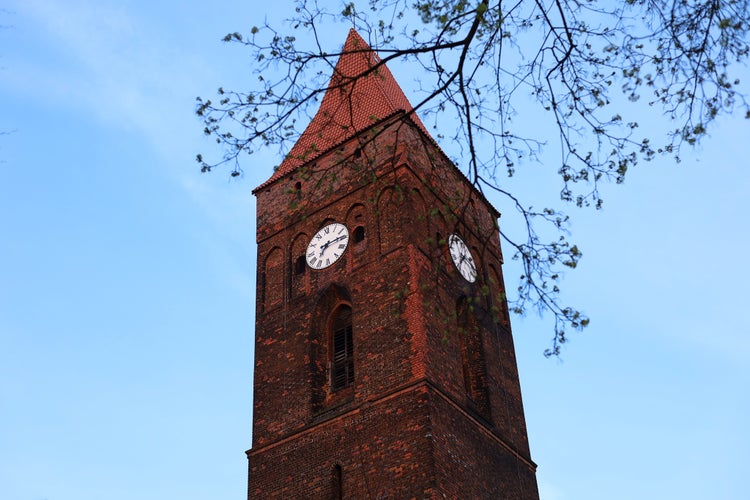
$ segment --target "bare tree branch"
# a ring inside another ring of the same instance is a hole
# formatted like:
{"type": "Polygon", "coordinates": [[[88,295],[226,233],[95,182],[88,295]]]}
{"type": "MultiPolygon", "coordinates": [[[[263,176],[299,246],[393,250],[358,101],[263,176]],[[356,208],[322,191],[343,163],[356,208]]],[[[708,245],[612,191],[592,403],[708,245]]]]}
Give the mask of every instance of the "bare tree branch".
{"type": "Polygon", "coordinates": [[[445,140],[457,150],[468,179],[481,191],[488,190],[506,198],[516,209],[526,231],[522,237],[501,233],[523,266],[513,310],[521,314],[533,307],[551,313],[554,319],[554,337],[549,353],[556,355],[566,338],[566,328],[582,329],[589,319],[575,308],[560,304],[559,278],[562,270],[575,268],[582,255],[577,245],[567,242],[569,218],[555,208],[532,209],[522,202],[522,194],[508,191],[503,180],[524,162],[533,161],[546,146],[559,147],[559,163],[553,167],[561,182],[560,200],[580,206],[602,207],[601,184],[607,182],[622,183],[629,169],[662,153],[679,160],[680,147],[698,142],[718,116],[740,111],[750,118],[750,104],[736,74],[749,57],[750,0],[627,0],[620,2],[569,0],[517,0],[513,2],[481,0],[372,0],[363,12],[350,2],[339,12],[330,12],[315,1],[297,0],[295,14],[281,30],[267,25],[252,29],[248,36],[230,32],[225,41],[243,44],[250,52],[257,81],[252,90],[241,92],[218,89],[218,102],[198,97],[197,113],[203,121],[204,132],[222,146],[224,154],[218,162],[197,158],[203,172],[229,163],[231,175],[241,175],[240,156],[272,145],[287,153],[323,94],[375,73],[385,64],[402,62],[420,67],[420,90],[414,108],[425,123],[435,124],[438,140],[445,140]],[[327,51],[320,27],[333,20],[346,20],[367,36],[382,58],[365,72],[352,78],[328,80],[341,51],[327,51]],[[673,121],[675,126],[657,137],[640,136],[638,117],[627,117],[628,103],[642,99],[673,121]],[[516,121],[519,108],[532,101],[555,131],[551,136],[516,121]],[[305,37],[298,45],[295,34],[305,37]]]}

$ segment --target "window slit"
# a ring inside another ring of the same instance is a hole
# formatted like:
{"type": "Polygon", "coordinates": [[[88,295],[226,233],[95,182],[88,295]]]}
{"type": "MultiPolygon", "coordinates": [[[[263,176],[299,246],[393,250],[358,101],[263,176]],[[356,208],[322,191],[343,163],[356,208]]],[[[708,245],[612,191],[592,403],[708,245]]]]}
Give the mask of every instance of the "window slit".
{"type": "Polygon", "coordinates": [[[331,369],[331,389],[334,391],[348,386],[352,384],[354,380],[354,367],[353,334],[351,308],[347,306],[342,306],[337,312],[333,323],[332,344],[331,369]]]}

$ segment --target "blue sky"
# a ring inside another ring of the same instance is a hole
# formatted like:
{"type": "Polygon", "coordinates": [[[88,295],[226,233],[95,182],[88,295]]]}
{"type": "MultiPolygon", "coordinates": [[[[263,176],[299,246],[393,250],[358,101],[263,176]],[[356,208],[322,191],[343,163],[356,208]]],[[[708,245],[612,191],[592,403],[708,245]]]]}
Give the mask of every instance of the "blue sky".
{"type": "MultiPolygon", "coordinates": [[[[235,182],[222,173],[199,174],[194,155],[213,151],[193,113],[195,96],[211,96],[219,85],[239,89],[253,77],[246,53],[219,41],[227,31],[247,31],[269,14],[250,2],[180,2],[9,0],[0,31],[0,130],[13,132],[0,137],[0,485],[0,499],[13,500],[165,499],[243,498],[246,486],[246,449],[250,446],[255,268],[254,203],[250,190],[268,177],[279,160],[270,150],[245,161],[245,177],[235,182]]],[[[550,324],[532,314],[513,322],[531,446],[543,500],[747,498],[745,481],[750,445],[750,364],[745,292],[750,276],[743,251],[750,247],[749,122],[724,118],[705,143],[685,154],[681,165],[664,158],[630,172],[625,185],[605,188],[606,208],[598,213],[566,208],[575,218],[574,237],[585,253],[579,269],[565,277],[565,297],[585,310],[593,320],[585,334],[573,336],[560,361],[541,356],[551,335],[550,324]]],[[[514,185],[532,199],[554,197],[558,189],[548,166],[531,164],[518,172],[514,185]]],[[[329,35],[342,44],[348,25],[332,24],[329,35]]],[[[408,94],[411,75],[393,69],[408,94]]],[[[517,273],[511,262],[505,266],[510,288],[517,273]]]]}

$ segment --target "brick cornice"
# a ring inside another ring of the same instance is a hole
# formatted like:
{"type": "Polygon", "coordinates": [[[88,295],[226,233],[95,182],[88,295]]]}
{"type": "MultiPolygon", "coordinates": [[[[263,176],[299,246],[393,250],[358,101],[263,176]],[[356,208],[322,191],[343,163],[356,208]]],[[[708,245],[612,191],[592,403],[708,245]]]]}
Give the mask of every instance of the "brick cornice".
{"type": "Polygon", "coordinates": [[[286,436],[261,446],[250,449],[245,452],[249,459],[254,455],[263,453],[314,432],[321,426],[331,424],[362,412],[364,410],[384,403],[403,394],[421,389],[427,389],[431,394],[435,394],[474,424],[477,429],[503,448],[524,464],[532,471],[536,471],[537,466],[529,457],[522,454],[489,427],[481,420],[468,411],[456,400],[426,378],[422,378],[410,382],[383,394],[370,398],[364,402],[349,409],[345,412],[315,421],[286,436]]]}

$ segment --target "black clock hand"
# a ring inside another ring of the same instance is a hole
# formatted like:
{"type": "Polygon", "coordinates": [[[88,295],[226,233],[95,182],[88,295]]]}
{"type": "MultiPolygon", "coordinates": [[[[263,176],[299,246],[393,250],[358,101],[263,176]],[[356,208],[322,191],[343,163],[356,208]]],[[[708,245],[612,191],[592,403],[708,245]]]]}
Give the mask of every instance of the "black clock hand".
{"type": "Polygon", "coordinates": [[[321,246],[320,251],[320,252],[321,257],[322,255],[327,248],[332,244],[345,238],[345,236],[341,236],[337,238],[336,238],[325,243],[321,246]]]}
{"type": "Polygon", "coordinates": [[[343,239],[346,239],[347,237],[345,234],[325,243],[321,248],[321,254],[326,248],[332,244],[337,242],[343,239]]]}

